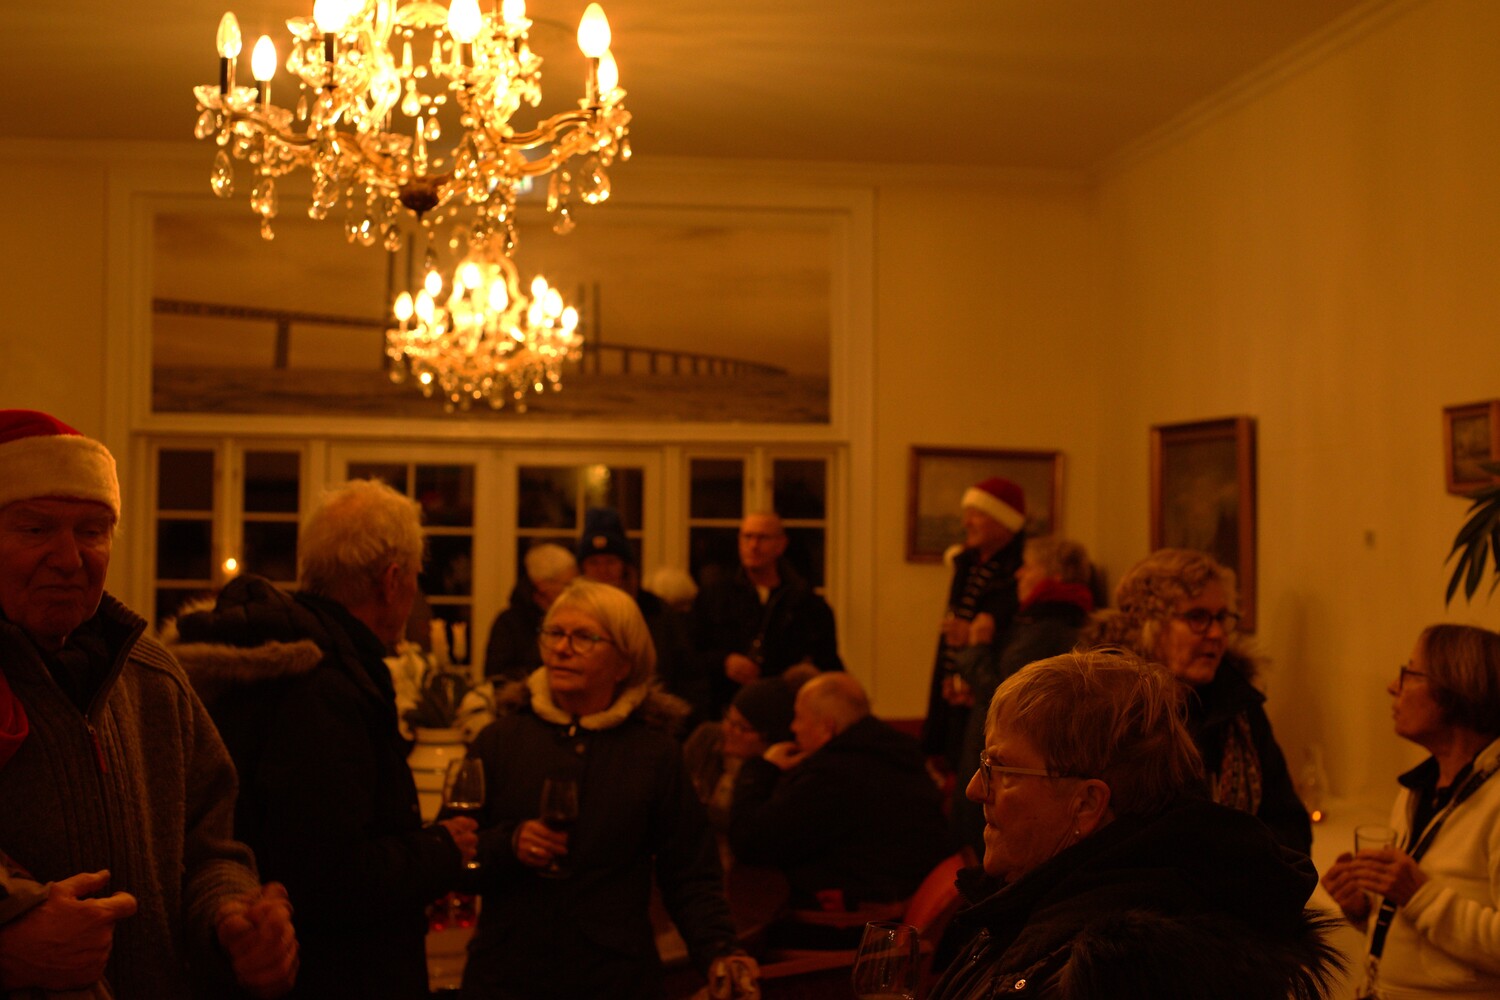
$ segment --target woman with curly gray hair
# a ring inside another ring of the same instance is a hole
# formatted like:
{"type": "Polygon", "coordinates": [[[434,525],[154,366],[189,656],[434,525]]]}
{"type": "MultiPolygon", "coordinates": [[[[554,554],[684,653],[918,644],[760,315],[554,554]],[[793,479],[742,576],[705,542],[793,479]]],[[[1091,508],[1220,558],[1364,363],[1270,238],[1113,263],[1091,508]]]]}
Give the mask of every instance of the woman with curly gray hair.
{"type": "Polygon", "coordinates": [[[1234,573],[1203,552],[1181,549],[1161,549],[1139,562],[1120,581],[1115,594],[1116,611],[1103,613],[1084,636],[1084,644],[1118,646],[1165,665],[1193,694],[1188,700],[1189,729],[1201,754],[1214,801],[1257,815],[1282,844],[1307,854],[1311,848],[1311,826],[1263,707],[1265,696],[1253,686],[1254,662],[1237,644],[1238,613],[1233,609],[1236,590],[1234,573]]]}

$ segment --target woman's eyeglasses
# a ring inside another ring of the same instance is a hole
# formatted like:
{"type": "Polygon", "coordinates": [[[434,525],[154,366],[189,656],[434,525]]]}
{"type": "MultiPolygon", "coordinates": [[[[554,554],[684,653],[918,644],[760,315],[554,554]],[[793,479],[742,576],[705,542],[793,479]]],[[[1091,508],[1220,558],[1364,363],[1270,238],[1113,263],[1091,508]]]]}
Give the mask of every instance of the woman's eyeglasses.
{"type": "Polygon", "coordinates": [[[1004,775],[1031,776],[1047,778],[1066,778],[1079,776],[1068,774],[1056,774],[1044,769],[1016,767],[994,763],[987,750],[980,753],[978,771],[984,796],[987,800],[991,795],[994,775],[1004,775]]]}
{"type": "Polygon", "coordinates": [[[1213,623],[1217,622],[1226,634],[1235,632],[1242,617],[1238,613],[1226,609],[1215,613],[1202,608],[1196,608],[1185,612],[1175,613],[1173,617],[1184,622],[1192,632],[1202,635],[1207,633],[1213,623]]]}
{"type": "Polygon", "coordinates": [[[1415,670],[1411,668],[1409,662],[1399,667],[1398,678],[1398,690],[1404,688],[1404,682],[1408,676],[1419,677],[1425,678],[1429,676],[1427,673],[1415,670]]]}
{"type": "Polygon", "coordinates": [[[556,646],[564,640],[571,650],[578,655],[585,655],[592,651],[599,642],[613,644],[613,640],[605,636],[582,630],[569,631],[558,627],[543,627],[538,630],[539,639],[542,644],[556,646]]]}

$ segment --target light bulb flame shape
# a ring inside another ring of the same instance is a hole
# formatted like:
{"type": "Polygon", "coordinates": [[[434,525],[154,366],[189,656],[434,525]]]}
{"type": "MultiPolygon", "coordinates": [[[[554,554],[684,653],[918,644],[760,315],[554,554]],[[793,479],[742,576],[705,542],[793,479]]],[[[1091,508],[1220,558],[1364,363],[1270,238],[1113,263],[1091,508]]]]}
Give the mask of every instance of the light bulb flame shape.
{"type": "Polygon", "coordinates": [[[611,31],[606,15],[598,2],[591,2],[586,9],[580,21],[577,36],[579,46],[584,55],[592,59],[599,59],[611,46],[611,31]]]}
{"type": "Polygon", "coordinates": [[[216,41],[219,54],[222,58],[231,59],[237,58],[242,48],[242,36],[236,16],[231,11],[226,11],[222,17],[217,30],[216,41]]]}

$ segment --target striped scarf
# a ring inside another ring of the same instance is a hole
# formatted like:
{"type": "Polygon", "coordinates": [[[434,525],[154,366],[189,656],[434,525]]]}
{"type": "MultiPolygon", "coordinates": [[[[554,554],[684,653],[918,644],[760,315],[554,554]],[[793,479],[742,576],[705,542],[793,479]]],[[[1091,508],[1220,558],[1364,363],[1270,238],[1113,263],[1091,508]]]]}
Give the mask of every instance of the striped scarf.
{"type": "Polygon", "coordinates": [[[1262,800],[1262,770],[1253,741],[1248,720],[1244,713],[1235,717],[1226,735],[1222,757],[1218,773],[1210,776],[1213,801],[1253,815],[1257,813],[1262,800]]]}
{"type": "MultiPolygon", "coordinates": [[[[952,608],[954,615],[963,621],[972,621],[978,612],[978,603],[982,595],[993,588],[993,582],[1000,570],[1001,560],[996,555],[971,568],[965,580],[958,604],[952,608]]],[[[956,669],[955,665],[958,649],[942,644],[940,665],[943,673],[953,673],[956,669]]]]}

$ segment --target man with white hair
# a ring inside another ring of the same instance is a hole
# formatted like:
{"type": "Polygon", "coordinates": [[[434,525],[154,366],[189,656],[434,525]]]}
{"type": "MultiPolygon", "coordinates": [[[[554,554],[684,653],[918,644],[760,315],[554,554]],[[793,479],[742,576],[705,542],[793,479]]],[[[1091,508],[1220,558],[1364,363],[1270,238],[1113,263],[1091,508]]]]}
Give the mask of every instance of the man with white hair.
{"type": "Polygon", "coordinates": [[[836,910],[851,909],[863,903],[893,902],[907,898],[945,854],[945,825],[938,791],[929,777],[917,741],[872,716],[866,695],[856,678],[846,673],[829,672],[809,680],[797,693],[792,729],[794,741],[774,744],[760,757],[746,759],[738,775],[731,810],[730,841],[738,861],[781,868],[791,885],[794,905],[836,910]]]}
{"type": "Polygon", "coordinates": [[[509,607],[497,615],[490,629],[485,660],[485,675],[498,685],[508,680],[522,680],[542,664],[538,636],[545,614],[557,597],[578,574],[578,565],[573,553],[555,543],[539,543],[527,549],[524,559],[525,576],[512,591],[509,607]]]}
{"type": "Polygon", "coordinates": [[[235,981],[259,998],[283,995],[297,974],[297,947],[285,891],[278,885],[260,886],[249,849],[231,837],[237,778],[217,731],[176,661],[145,633],[146,622],[103,591],[121,502],[114,459],[105,447],[43,412],[0,410],[0,803],[0,848],[38,880],[51,882],[45,901],[0,925],[0,995],[81,989],[110,990],[119,998],[185,999],[197,995],[225,996],[235,981]]]}
{"type": "Polygon", "coordinates": [[[297,594],[289,595],[259,577],[241,576],[223,588],[213,609],[183,615],[176,624],[182,643],[174,647],[219,725],[245,783],[236,825],[267,871],[284,881],[297,910],[304,954],[296,997],[404,1000],[427,995],[425,906],[457,886],[477,844],[474,820],[456,817],[423,827],[405,743],[398,732],[393,683],[383,656],[401,637],[417,591],[424,544],[418,504],[382,483],[357,479],[324,494],[304,522],[299,538],[297,594]]]}

